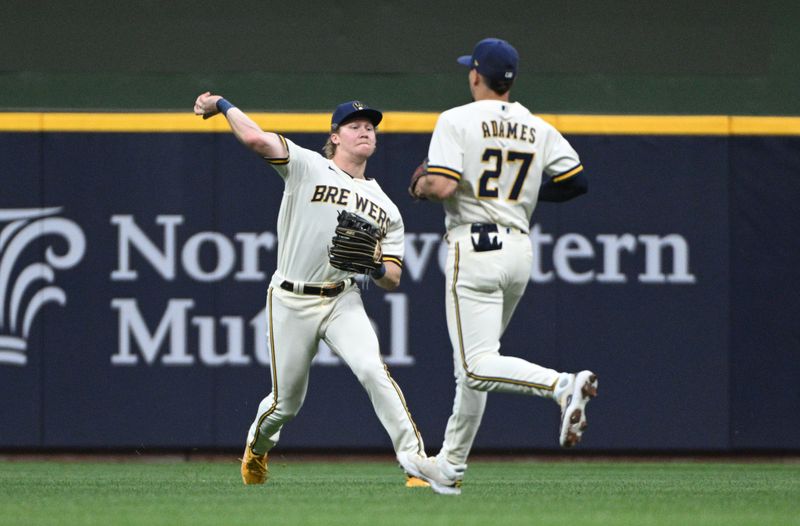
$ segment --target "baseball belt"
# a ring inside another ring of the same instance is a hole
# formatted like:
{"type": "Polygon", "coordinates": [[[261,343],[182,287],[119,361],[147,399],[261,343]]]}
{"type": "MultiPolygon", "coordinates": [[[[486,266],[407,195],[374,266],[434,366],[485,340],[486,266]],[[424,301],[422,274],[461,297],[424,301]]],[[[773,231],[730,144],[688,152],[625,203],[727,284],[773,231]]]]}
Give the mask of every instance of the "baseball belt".
{"type": "MultiPolygon", "coordinates": [[[[348,285],[355,282],[354,278],[349,278],[349,279],[328,285],[318,286],[314,286],[302,284],[298,284],[299,287],[298,294],[311,295],[325,297],[334,297],[341,293],[346,287],[348,285]]],[[[281,289],[291,292],[295,292],[295,283],[288,281],[283,281],[280,285],[281,289]]]]}

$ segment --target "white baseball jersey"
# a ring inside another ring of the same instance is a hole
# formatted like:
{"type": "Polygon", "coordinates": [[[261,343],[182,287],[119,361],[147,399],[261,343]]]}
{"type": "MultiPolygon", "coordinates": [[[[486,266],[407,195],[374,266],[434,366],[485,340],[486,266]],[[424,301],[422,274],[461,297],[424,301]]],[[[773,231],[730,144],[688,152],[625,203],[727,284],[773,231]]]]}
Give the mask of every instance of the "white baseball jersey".
{"type": "Polygon", "coordinates": [[[442,112],[433,131],[428,158],[428,172],[460,182],[454,194],[443,202],[446,215],[448,254],[445,271],[447,292],[445,300],[448,330],[452,344],[456,381],[456,394],[439,457],[453,465],[465,465],[481,422],[488,392],[501,392],[555,398],[555,387],[562,373],[521,358],[501,354],[501,339],[529,282],[533,255],[532,245],[528,234],[530,219],[536,205],[543,175],[557,182],[579,173],[583,168],[576,152],[557,130],[520,104],[494,100],[481,100],[442,112]],[[492,224],[510,228],[471,226],[476,223],[492,224]]]}
{"type": "Polygon", "coordinates": [[[248,431],[247,444],[258,455],[265,453],[277,444],[282,426],[298,413],[305,399],[309,381],[309,371],[322,339],[349,366],[367,391],[376,413],[391,439],[397,453],[424,453],[424,444],[400,389],[391,377],[381,358],[377,335],[364,309],[359,289],[349,282],[340,293],[330,297],[286,290],[279,285],[285,280],[320,285],[349,278],[353,273],[339,270],[329,264],[327,249],[335,233],[338,211],[345,210],[354,212],[386,230],[382,245],[385,260],[402,265],[403,247],[403,225],[399,211],[374,180],[355,179],[319,154],[303,148],[281,137],[287,149],[288,157],[267,159],[286,182],[278,218],[278,266],[267,295],[267,316],[272,382],[272,391],[260,402],[256,416],[248,431]]]}
{"type": "Polygon", "coordinates": [[[301,147],[281,136],[288,152],[288,158],[267,159],[286,182],[278,218],[278,252],[276,276],[283,280],[311,283],[336,282],[354,275],[354,273],[337,269],[329,264],[327,250],[335,233],[338,212],[344,209],[357,214],[384,229],[386,234],[381,243],[384,261],[392,261],[401,266],[404,253],[404,227],[399,210],[374,179],[363,179],[353,178],[319,153],[301,147]]]}
{"type": "Polygon", "coordinates": [[[447,230],[464,224],[479,223],[494,223],[528,232],[531,216],[536,205],[543,173],[557,181],[571,176],[583,170],[578,154],[555,128],[520,104],[494,100],[481,100],[445,111],[439,117],[432,136],[428,157],[428,172],[453,179],[460,182],[454,195],[444,202],[447,230]]]}

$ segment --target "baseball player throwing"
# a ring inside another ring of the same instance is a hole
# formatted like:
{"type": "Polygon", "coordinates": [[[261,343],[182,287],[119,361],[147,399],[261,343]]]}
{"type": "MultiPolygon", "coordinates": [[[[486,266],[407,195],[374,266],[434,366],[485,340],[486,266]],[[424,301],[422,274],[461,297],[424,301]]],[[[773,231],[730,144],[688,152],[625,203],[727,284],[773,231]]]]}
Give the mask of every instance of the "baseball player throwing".
{"type": "Polygon", "coordinates": [[[285,188],[278,216],[278,249],[277,268],[268,287],[267,304],[272,390],[261,402],[248,433],[241,468],[244,484],[263,484],[268,478],[268,452],[278,443],[281,427],[298,413],[306,396],[310,365],[322,338],[349,366],[368,393],[376,413],[391,439],[398,458],[408,473],[425,460],[423,442],[401,392],[381,358],[377,337],[367,316],[354,277],[358,271],[368,273],[380,287],[390,290],[399,286],[404,248],[404,229],[400,213],[375,180],[365,177],[366,162],[376,149],[376,127],[382,119],[382,113],[355,100],[338,105],[332,116],[331,132],[324,149],[327,157],[300,147],[279,134],[262,131],[247,115],[223,98],[206,92],[197,97],[193,112],[206,118],[223,112],[236,138],[271,164],[284,181],[285,188]]]}
{"type": "Polygon", "coordinates": [[[415,171],[409,191],[416,197],[443,201],[449,249],[446,270],[446,317],[454,355],[456,390],[452,413],[447,424],[443,446],[437,457],[423,471],[437,493],[458,493],[468,457],[485,408],[487,392],[501,392],[548,397],[560,404],[562,414],[559,439],[562,447],[571,447],[580,441],[587,424],[586,403],[597,394],[597,376],[590,371],[564,373],[500,353],[500,339],[528,283],[532,261],[532,246],[528,235],[531,216],[538,200],[565,201],[586,192],[587,182],[577,153],[558,131],[517,102],[510,102],[510,89],[517,74],[518,53],[509,43],[498,39],[485,39],[477,44],[471,56],[459,57],[458,62],[469,67],[469,84],[474,102],[441,113],[432,135],[427,162],[415,171]]]}

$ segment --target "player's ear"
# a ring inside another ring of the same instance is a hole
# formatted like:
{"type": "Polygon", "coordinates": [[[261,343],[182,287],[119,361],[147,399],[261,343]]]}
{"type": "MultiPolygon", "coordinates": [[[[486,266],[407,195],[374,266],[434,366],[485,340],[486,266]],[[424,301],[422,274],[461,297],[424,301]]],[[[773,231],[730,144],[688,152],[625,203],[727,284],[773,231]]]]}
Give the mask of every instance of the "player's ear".
{"type": "Polygon", "coordinates": [[[337,133],[333,132],[332,132],[330,136],[330,140],[332,144],[337,145],[339,144],[339,138],[337,133]]]}
{"type": "Polygon", "coordinates": [[[480,84],[481,80],[481,75],[474,68],[470,70],[469,75],[469,80],[471,85],[476,87],[480,84]]]}

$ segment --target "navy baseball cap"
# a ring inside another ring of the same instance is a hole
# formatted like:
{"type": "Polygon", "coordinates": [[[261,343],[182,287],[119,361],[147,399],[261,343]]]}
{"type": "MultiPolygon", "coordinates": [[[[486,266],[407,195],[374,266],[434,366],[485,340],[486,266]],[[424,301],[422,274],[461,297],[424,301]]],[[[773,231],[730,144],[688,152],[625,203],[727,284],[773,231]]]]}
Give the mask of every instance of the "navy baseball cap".
{"type": "Polygon", "coordinates": [[[376,127],[381,121],[383,116],[381,112],[375,109],[369,107],[365,104],[359,101],[350,101],[339,104],[333,113],[331,123],[332,129],[337,128],[347,121],[360,117],[366,118],[376,127]]]}
{"type": "Polygon", "coordinates": [[[478,73],[492,80],[514,80],[516,76],[519,58],[517,50],[506,41],[495,38],[489,38],[479,41],[471,55],[462,56],[457,59],[457,63],[476,69],[478,73]]]}

